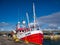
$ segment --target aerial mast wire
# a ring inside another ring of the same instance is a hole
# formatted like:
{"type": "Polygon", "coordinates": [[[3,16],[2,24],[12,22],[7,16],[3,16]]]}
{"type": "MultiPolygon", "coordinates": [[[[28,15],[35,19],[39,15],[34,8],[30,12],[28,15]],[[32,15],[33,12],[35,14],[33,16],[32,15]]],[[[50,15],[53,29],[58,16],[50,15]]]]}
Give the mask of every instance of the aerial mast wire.
{"type": "Polygon", "coordinates": [[[35,31],[36,21],[35,22],[36,18],[35,20],[36,16],[35,11],[35,6],[33,2],[33,9],[34,21],[34,29],[35,31]]]}
{"type": "Polygon", "coordinates": [[[28,27],[30,28],[29,21],[29,17],[27,12],[26,11],[26,15],[28,23],[28,27]]]}

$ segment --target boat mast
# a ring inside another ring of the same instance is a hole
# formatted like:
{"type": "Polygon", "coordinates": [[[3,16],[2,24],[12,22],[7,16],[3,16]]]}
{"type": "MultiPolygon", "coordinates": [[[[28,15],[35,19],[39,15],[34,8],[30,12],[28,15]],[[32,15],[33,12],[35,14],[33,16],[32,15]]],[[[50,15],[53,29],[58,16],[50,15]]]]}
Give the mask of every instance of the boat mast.
{"type": "Polygon", "coordinates": [[[28,23],[28,27],[30,28],[29,21],[29,17],[27,12],[26,11],[26,15],[28,23]]]}
{"type": "Polygon", "coordinates": [[[36,16],[35,11],[35,6],[33,2],[33,9],[34,21],[34,31],[35,29],[36,24],[35,17],[36,19],[35,14],[36,16]]]}

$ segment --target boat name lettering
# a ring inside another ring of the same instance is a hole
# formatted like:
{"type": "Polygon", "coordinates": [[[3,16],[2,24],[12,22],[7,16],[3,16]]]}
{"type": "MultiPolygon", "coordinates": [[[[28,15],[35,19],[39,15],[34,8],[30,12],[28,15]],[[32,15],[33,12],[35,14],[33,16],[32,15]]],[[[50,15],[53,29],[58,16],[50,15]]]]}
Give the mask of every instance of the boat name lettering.
{"type": "Polygon", "coordinates": [[[27,35],[32,34],[30,32],[25,35],[27,35]]]}

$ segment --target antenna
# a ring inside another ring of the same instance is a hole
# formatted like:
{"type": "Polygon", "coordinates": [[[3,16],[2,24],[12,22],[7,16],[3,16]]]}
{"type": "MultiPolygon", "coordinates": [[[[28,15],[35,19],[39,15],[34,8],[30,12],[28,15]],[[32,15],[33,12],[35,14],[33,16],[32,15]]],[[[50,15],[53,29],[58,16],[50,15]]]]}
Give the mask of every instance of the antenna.
{"type": "Polygon", "coordinates": [[[18,9],[18,23],[19,21],[19,7],[18,9]]]}
{"type": "Polygon", "coordinates": [[[17,24],[19,30],[20,27],[19,16],[19,7],[18,9],[18,26],[17,24]]]}
{"type": "Polygon", "coordinates": [[[26,11],[26,15],[28,23],[29,28],[30,28],[29,21],[29,17],[27,12],[26,11]]]}
{"type": "Polygon", "coordinates": [[[34,21],[34,30],[35,28],[35,23],[36,25],[35,17],[36,13],[35,15],[35,6],[33,2],[33,9],[34,21]]]}

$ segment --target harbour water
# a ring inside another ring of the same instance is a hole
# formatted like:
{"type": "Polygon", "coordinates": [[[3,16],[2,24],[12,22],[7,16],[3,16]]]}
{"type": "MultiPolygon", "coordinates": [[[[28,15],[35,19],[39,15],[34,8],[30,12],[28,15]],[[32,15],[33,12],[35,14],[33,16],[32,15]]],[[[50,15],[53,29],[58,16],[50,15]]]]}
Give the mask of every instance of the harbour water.
{"type": "Polygon", "coordinates": [[[60,40],[46,40],[44,39],[43,45],[60,45],[60,40]]]}

